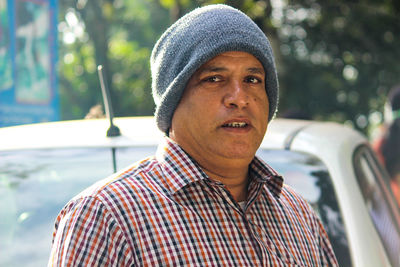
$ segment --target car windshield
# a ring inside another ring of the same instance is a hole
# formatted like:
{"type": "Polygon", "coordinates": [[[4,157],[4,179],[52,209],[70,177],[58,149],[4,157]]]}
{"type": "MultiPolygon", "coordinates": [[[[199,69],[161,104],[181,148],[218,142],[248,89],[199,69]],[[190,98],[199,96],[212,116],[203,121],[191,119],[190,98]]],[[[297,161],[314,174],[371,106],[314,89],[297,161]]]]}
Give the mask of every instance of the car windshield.
{"type": "MultiPolygon", "coordinates": [[[[54,222],[59,212],[70,199],[95,182],[108,176],[113,173],[112,154],[110,148],[83,148],[79,149],[58,149],[23,151],[0,152],[0,251],[0,266],[46,266],[50,251],[54,222]]],[[[124,149],[117,151],[117,166],[121,168],[142,158],[153,153],[154,148],[139,147],[127,155],[124,149]]]]}

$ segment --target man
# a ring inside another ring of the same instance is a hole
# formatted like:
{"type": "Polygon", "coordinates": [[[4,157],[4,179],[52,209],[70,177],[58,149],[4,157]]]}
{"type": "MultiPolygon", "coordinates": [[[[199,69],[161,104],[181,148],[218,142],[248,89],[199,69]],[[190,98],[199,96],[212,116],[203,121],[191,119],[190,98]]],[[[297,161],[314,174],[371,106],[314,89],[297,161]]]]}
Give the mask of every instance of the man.
{"type": "Polygon", "coordinates": [[[135,164],[125,171],[97,184],[74,199],[64,208],[57,219],[52,251],[49,265],[68,266],[338,266],[335,257],[323,227],[307,203],[289,188],[283,186],[282,177],[255,156],[266,130],[268,122],[273,118],[278,102],[278,88],[276,72],[270,45],[262,31],[242,12],[224,5],[212,5],[192,11],[179,20],[166,31],[154,47],[151,59],[153,95],[156,103],[156,119],[159,129],[167,134],[156,155],[135,164]]]}
{"type": "Polygon", "coordinates": [[[378,136],[372,143],[373,148],[378,158],[389,174],[390,180],[389,182],[393,193],[400,208],[400,85],[396,85],[390,90],[388,94],[384,109],[384,124],[380,125],[378,136]]]}

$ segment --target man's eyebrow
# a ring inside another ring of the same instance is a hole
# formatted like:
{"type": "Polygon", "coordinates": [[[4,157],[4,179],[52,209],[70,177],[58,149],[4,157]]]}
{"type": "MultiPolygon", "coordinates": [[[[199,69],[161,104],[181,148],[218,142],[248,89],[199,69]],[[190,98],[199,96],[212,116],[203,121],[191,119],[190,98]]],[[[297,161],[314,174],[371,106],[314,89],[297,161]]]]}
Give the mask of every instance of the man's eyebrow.
{"type": "Polygon", "coordinates": [[[209,66],[202,68],[199,72],[199,74],[206,73],[218,72],[227,71],[228,69],[224,67],[214,66],[209,66]]]}
{"type": "Polygon", "coordinates": [[[265,72],[263,68],[253,67],[247,69],[250,73],[254,74],[258,74],[265,75],[265,72]]]}

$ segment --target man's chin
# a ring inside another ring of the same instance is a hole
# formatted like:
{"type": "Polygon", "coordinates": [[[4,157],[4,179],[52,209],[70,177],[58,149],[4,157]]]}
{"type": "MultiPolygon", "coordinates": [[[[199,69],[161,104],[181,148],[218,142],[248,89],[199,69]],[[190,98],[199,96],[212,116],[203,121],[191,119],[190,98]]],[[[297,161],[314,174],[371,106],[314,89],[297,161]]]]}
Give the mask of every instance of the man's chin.
{"type": "Polygon", "coordinates": [[[231,147],[221,151],[221,153],[224,158],[233,160],[246,160],[251,161],[254,157],[256,152],[257,151],[253,149],[249,149],[248,147],[231,147]]]}

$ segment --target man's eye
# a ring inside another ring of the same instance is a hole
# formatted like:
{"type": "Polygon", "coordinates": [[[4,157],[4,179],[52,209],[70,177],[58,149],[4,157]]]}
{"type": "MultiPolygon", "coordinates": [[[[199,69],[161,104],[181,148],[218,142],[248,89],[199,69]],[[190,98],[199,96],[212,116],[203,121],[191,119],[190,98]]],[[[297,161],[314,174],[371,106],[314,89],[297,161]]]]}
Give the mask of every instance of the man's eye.
{"type": "Polygon", "coordinates": [[[255,77],[247,77],[245,80],[246,82],[255,84],[260,83],[263,81],[259,78],[255,77]]]}
{"type": "Polygon", "coordinates": [[[221,81],[221,78],[217,76],[210,76],[212,77],[208,77],[204,79],[204,81],[209,82],[217,82],[221,81]]]}

